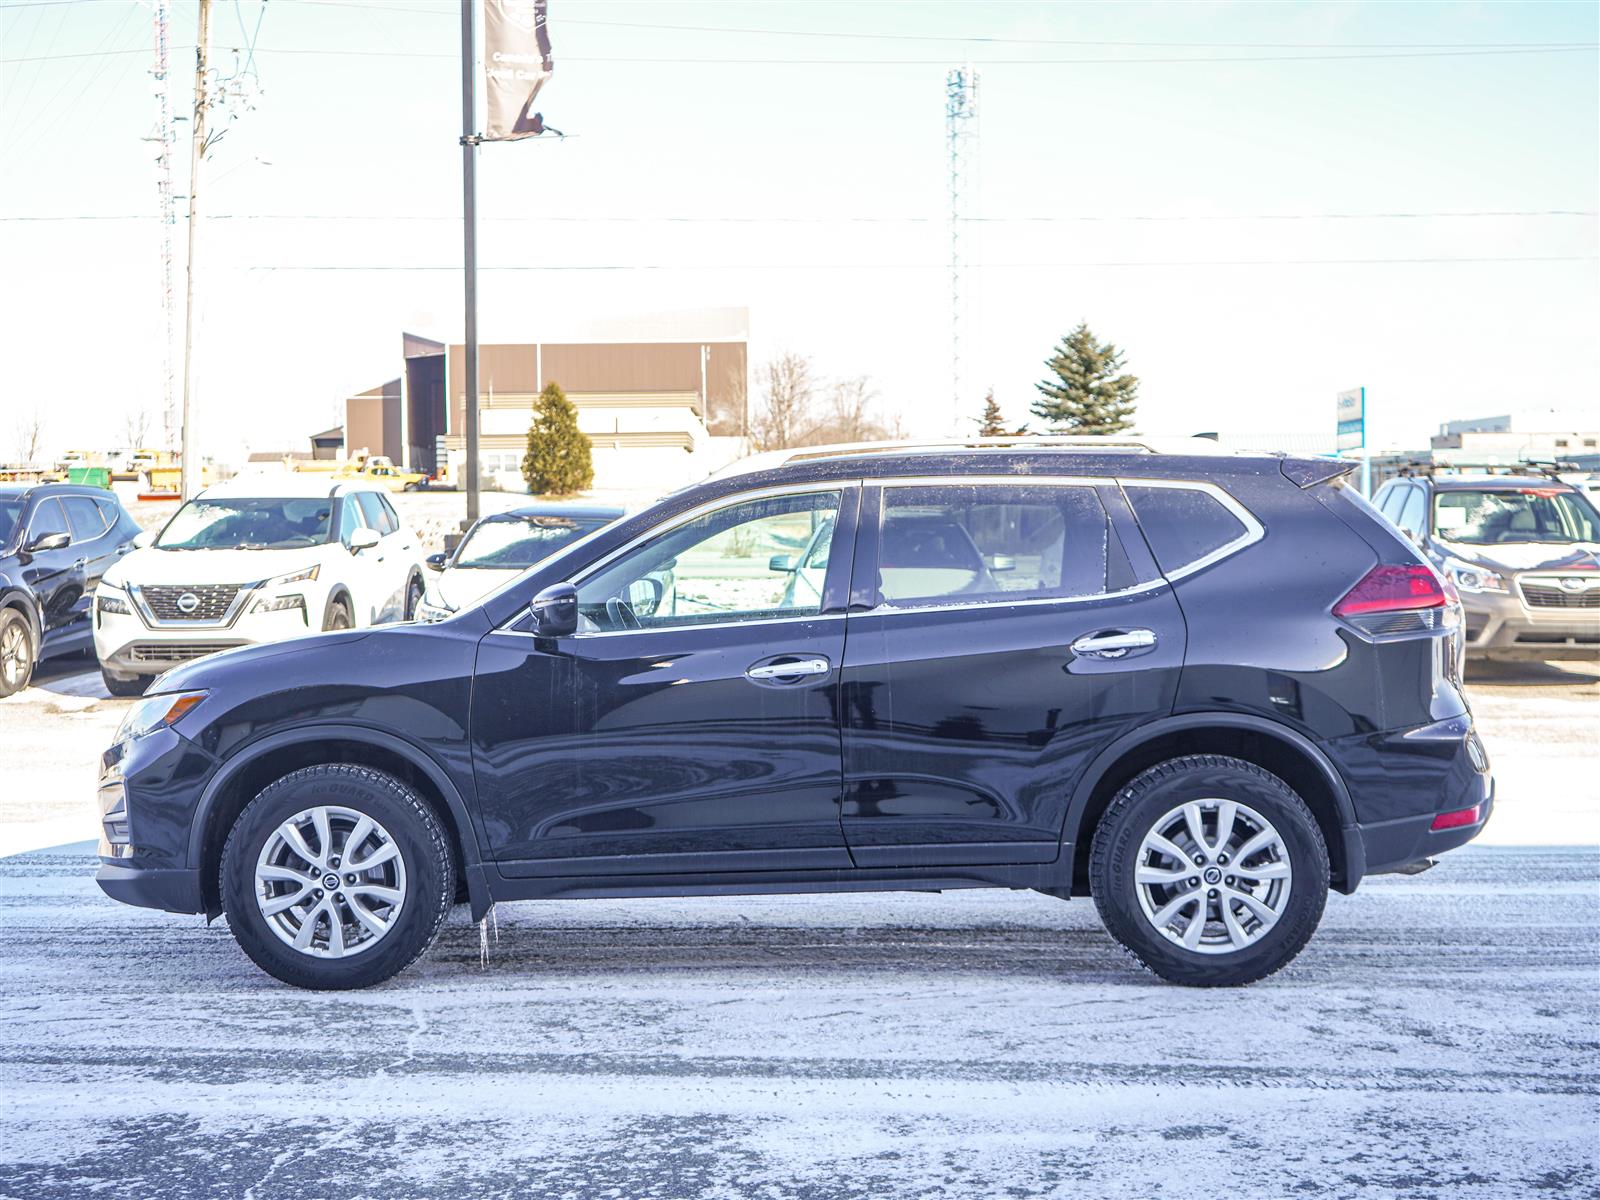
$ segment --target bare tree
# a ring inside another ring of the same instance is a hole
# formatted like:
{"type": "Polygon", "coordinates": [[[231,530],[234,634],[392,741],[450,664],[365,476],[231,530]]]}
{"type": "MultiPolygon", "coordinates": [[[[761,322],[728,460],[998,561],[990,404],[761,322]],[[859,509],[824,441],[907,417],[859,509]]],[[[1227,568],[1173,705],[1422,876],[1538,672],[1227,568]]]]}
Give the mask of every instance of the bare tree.
{"type": "Polygon", "coordinates": [[[868,376],[858,376],[834,381],[830,392],[830,409],[826,431],[826,441],[848,443],[883,439],[888,434],[887,426],[873,414],[877,393],[868,376]]]}
{"type": "Polygon", "coordinates": [[[807,444],[818,424],[814,411],[816,384],[809,359],[803,355],[786,351],[765,363],[760,372],[762,395],[760,404],[752,417],[750,434],[757,450],[781,449],[807,444]]]}
{"type": "Polygon", "coordinates": [[[20,464],[27,466],[37,465],[37,459],[41,449],[45,425],[43,416],[39,408],[34,408],[30,413],[19,420],[16,427],[16,442],[20,464]]]}
{"type": "Polygon", "coordinates": [[[126,414],[124,424],[124,445],[130,449],[139,449],[145,447],[149,432],[150,422],[148,411],[141,405],[126,414]]]}

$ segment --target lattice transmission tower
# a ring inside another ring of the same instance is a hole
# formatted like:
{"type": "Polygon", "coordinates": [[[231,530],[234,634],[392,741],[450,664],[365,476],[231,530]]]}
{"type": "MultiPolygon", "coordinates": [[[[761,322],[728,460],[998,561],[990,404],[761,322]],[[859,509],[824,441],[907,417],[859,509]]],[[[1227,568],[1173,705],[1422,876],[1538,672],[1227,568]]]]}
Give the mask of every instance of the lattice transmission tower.
{"type": "Polygon", "coordinates": [[[949,181],[949,272],[951,327],[950,336],[952,404],[951,420],[953,433],[966,432],[963,362],[963,328],[967,314],[966,243],[968,236],[968,195],[977,173],[979,73],[969,65],[951,69],[946,77],[945,115],[949,181]]]}

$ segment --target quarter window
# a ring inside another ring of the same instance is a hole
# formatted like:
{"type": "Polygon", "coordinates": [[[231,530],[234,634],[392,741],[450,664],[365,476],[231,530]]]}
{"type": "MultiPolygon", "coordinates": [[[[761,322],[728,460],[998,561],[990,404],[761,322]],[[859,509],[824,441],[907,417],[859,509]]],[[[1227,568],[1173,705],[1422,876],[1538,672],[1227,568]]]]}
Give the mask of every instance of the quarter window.
{"type": "Polygon", "coordinates": [[[1146,539],[1163,573],[1169,575],[1201,560],[1245,536],[1248,531],[1243,523],[1211,493],[1193,487],[1159,487],[1129,483],[1126,491],[1146,539]]]}
{"type": "Polygon", "coordinates": [[[819,614],[841,493],[828,491],[767,497],[739,502],[700,516],[657,535],[608,564],[578,585],[580,632],[620,631],[819,614]]]}
{"type": "Polygon", "coordinates": [[[956,484],[886,487],[879,535],[878,587],[882,603],[891,607],[1029,599],[1068,598],[1105,593],[1109,521],[1094,491],[1088,486],[956,484]]]}

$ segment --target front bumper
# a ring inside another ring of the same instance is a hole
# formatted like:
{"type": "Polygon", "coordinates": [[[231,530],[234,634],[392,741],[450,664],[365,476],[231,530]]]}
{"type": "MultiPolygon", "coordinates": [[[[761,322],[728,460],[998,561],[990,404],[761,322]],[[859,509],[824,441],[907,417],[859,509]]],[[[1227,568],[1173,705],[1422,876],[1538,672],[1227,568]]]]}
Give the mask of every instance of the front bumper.
{"type": "Polygon", "coordinates": [[[1524,598],[1521,576],[1509,578],[1510,593],[1462,593],[1466,650],[1469,655],[1534,660],[1563,659],[1594,659],[1600,656],[1600,608],[1588,609],[1531,605],[1524,598]]]}
{"type": "Polygon", "coordinates": [[[137,867],[115,862],[102,862],[96,873],[96,882],[110,898],[129,905],[161,909],[169,912],[191,914],[200,912],[204,907],[198,871],[184,868],[161,868],[137,867]]]}
{"type": "Polygon", "coordinates": [[[303,636],[320,629],[321,609],[317,610],[315,629],[299,608],[276,611],[242,613],[228,627],[196,622],[193,628],[173,626],[150,629],[138,615],[95,612],[94,640],[97,657],[104,668],[116,676],[150,676],[217,651],[245,645],[272,642],[303,636]]]}
{"type": "Polygon", "coordinates": [[[190,844],[196,802],[216,767],[216,759],[172,728],[167,728],[112,746],[103,754],[97,793],[101,818],[100,863],[95,879],[108,896],[124,903],[186,913],[202,912],[204,905],[200,871],[191,865],[190,844]]]}

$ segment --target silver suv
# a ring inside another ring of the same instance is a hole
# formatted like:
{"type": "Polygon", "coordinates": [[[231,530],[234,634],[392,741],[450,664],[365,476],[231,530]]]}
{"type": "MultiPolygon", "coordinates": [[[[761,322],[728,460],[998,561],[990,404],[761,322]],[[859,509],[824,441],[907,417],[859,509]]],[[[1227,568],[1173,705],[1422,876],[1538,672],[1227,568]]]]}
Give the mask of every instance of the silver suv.
{"type": "Polygon", "coordinates": [[[1527,660],[1600,658],[1600,513],[1580,489],[1554,478],[1523,474],[1401,477],[1387,482],[1372,501],[1455,584],[1463,603],[1467,653],[1485,658],[1527,660]]]}

